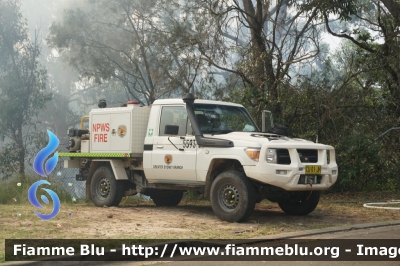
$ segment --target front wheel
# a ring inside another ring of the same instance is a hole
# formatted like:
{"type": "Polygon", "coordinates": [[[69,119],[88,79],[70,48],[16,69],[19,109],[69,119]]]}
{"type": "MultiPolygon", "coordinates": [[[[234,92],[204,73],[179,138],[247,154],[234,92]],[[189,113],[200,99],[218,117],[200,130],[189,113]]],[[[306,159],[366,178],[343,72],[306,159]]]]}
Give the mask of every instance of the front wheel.
{"type": "Polygon", "coordinates": [[[121,182],[116,180],[114,174],[110,168],[105,166],[100,166],[102,167],[97,168],[93,175],[90,186],[91,190],[91,198],[95,205],[100,207],[105,206],[118,206],[123,196],[123,186],[121,182]]]}
{"type": "Polygon", "coordinates": [[[315,209],[319,202],[320,196],[320,191],[303,191],[301,192],[290,192],[290,195],[288,199],[278,201],[278,204],[283,211],[288,214],[293,215],[306,215],[310,213],[315,209]]]}
{"type": "Polygon", "coordinates": [[[214,213],[222,220],[230,222],[240,222],[246,220],[250,215],[254,209],[256,201],[254,187],[248,178],[244,174],[237,171],[227,171],[218,175],[212,184],[210,192],[211,204],[214,213]]]}

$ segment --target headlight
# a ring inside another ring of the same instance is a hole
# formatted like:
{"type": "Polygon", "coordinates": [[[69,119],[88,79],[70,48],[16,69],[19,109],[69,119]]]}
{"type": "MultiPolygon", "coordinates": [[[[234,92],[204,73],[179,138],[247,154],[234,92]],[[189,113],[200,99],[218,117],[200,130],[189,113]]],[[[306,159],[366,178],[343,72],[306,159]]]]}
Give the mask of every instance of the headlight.
{"type": "Polygon", "coordinates": [[[266,155],[266,159],[268,163],[277,163],[277,156],[276,149],[268,149],[266,155]]]}
{"type": "Polygon", "coordinates": [[[246,148],[248,149],[245,149],[246,154],[248,155],[250,159],[257,161],[259,161],[260,151],[260,149],[250,148],[246,148]]]}

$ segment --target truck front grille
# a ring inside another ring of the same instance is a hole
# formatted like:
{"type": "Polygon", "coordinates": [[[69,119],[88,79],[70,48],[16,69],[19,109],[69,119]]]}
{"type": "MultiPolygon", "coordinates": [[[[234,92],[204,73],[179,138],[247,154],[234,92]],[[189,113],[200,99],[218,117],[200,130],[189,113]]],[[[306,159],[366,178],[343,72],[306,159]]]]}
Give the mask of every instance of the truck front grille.
{"type": "Polygon", "coordinates": [[[300,149],[297,150],[297,151],[299,155],[301,162],[306,163],[317,163],[318,161],[318,150],[300,149]]]}
{"type": "Polygon", "coordinates": [[[291,161],[289,153],[287,149],[277,149],[277,164],[291,165],[291,161]]]}

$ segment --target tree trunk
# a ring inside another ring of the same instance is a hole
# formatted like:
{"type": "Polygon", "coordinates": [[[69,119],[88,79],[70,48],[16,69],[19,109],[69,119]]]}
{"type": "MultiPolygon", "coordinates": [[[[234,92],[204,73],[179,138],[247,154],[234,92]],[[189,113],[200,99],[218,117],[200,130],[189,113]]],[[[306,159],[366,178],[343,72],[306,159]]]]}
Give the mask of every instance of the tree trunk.
{"type": "Polygon", "coordinates": [[[252,72],[252,78],[254,86],[254,92],[253,94],[254,98],[253,105],[256,111],[255,118],[259,122],[261,118],[261,111],[266,108],[267,103],[276,106],[278,98],[277,85],[275,81],[276,78],[274,73],[272,61],[273,57],[267,50],[263,35],[264,22],[265,12],[269,12],[267,7],[263,10],[263,0],[257,0],[255,10],[251,0],[243,0],[243,4],[248,15],[247,16],[249,24],[249,28],[251,33],[251,48],[252,62],[254,62],[254,69],[252,72]]]}
{"type": "Polygon", "coordinates": [[[19,173],[21,177],[21,178],[25,179],[25,150],[23,141],[22,126],[23,125],[19,125],[18,127],[17,140],[16,140],[18,148],[18,152],[19,168],[19,173]]]}

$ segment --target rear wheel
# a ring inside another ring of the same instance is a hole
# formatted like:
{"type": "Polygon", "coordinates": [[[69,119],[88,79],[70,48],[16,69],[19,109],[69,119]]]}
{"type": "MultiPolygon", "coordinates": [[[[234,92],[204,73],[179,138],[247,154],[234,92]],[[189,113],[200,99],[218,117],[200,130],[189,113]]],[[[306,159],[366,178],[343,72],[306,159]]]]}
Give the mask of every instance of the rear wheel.
{"type": "Polygon", "coordinates": [[[240,222],[246,220],[250,215],[254,209],[256,200],[254,188],[251,182],[244,174],[237,171],[227,171],[218,175],[212,184],[210,193],[212,209],[218,217],[222,220],[230,222],[240,222]]]}
{"type": "Polygon", "coordinates": [[[158,191],[153,192],[151,196],[150,196],[154,203],[158,206],[177,206],[180,202],[183,196],[183,191],[168,191],[163,190],[156,192],[158,191]]]}
{"type": "Polygon", "coordinates": [[[105,166],[100,166],[102,167],[97,168],[93,175],[91,182],[91,198],[96,206],[118,206],[123,196],[123,186],[121,182],[116,180],[114,174],[110,168],[105,166]]]}
{"type": "Polygon", "coordinates": [[[293,215],[306,215],[312,212],[317,206],[319,202],[320,196],[320,191],[303,191],[301,192],[290,192],[290,195],[288,199],[278,201],[278,204],[283,211],[288,214],[293,215]]]}

